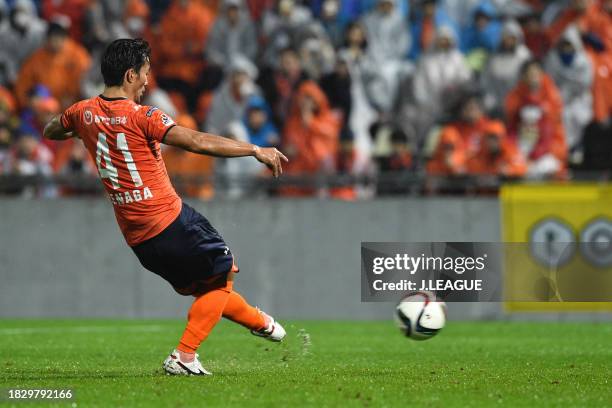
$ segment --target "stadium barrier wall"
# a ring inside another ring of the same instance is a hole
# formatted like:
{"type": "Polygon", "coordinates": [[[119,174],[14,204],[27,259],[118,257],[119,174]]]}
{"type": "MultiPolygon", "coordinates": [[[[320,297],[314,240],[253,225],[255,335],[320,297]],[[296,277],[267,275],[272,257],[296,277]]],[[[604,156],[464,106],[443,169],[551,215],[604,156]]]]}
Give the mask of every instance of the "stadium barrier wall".
{"type": "MultiPolygon", "coordinates": [[[[389,319],[394,305],[386,303],[360,303],[360,241],[474,241],[497,242],[501,238],[499,201],[494,198],[407,198],[352,202],[311,200],[268,200],[189,202],[203,213],[222,234],[236,255],[240,270],[234,286],[252,303],[280,317],[311,319],[389,319]]],[[[49,317],[184,317],[191,299],[175,294],[166,282],[142,268],[120,234],[110,204],[104,199],[27,200],[2,198],[0,202],[0,317],[44,318],[49,317]]],[[[453,304],[449,311],[450,319],[494,319],[502,316],[501,304],[453,304]]]]}

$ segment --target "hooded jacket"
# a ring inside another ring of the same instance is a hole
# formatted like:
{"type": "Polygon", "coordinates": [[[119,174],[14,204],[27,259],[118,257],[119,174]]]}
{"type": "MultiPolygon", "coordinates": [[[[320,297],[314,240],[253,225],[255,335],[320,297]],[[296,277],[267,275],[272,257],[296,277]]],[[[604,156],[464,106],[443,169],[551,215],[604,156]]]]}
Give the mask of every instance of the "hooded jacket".
{"type": "Polygon", "coordinates": [[[289,116],[286,122],[283,134],[283,146],[292,153],[287,168],[287,173],[315,173],[323,169],[326,163],[332,164],[337,154],[341,122],[331,110],[327,99],[319,87],[314,82],[308,81],[300,86],[294,98],[289,116]],[[317,107],[314,116],[309,124],[304,123],[302,116],[301,107],[303,99],[307,97],[311,98],[317,107]]]}
{"type": "Polygon", "coordinates": [[[474,123],[468,123],[460,121],[455,121],[444,127],[441,131],[437,145],[432,157],[427,166],[428,173],[434,175],[457,175],[469,172],[477,174],[491,174],[495,173],[492,169],[494,164],[499,165],[501,171],[501,163],[496,163],[489,158],[484,156],[486,148],[482,145],[484,138],[491,133],[497,134],[504,138],[502,144],[509,144],[502,148],[502,152],[505,148],[508,159],[512,153],[512,141],[505,139],[506,131],[502,123],[483,116],[482,118],[474,123]]]}
{"type": "Polygon", "coordinates": [[[31,0],[16,0],[13,5],[12,13],[10,13],[3,0],[0,0],[0,10],[4,15],[4,20],[0,25],[0,64],[5,66],[5,79],[2,78],[2,73],[0,73],[0,83],[9,81],[10,82],[14,81],[20,65],[35,51],[39,48],[44,41],[47,26],[46,22],[38,17],[35,5],[31,0]],[[10,22],[12,17],[13,23],[10,22]]]}
{"type": "Polygon", "coordinates": [[[257,56],[258,47],[256,30],[246,9],[241,1],[230,2],[226,0],[224,3],[224,9],[221,14],[217,18],[209,35],[207,42],[206,53],[209,59],[218,65],[223,65],[229,63],[235,55],[243,55],[252,60],[257,56]],[[225,11],[229,6],[235,4],[239,9],[239,20],[235,26],[232,26],[225,15],[225,11]]]}
{"type": "Polygon", "coordinates": [[[414,78],[414,96],[419,106],[433,111],[438,111],[442,105],[443,94],[450,89],[456,88],[464,84],[471,79],[471,71],[463,55],[457,48],[457,42],[454,30],[452,28],[444,26],[439,28],[436,34],[437,38],[442,37],[447,37],[452,43],[451,48],[447,50],[442,50],[432,47],[420,60],[414,78]]]}
{"type": "Polygon", "coordinates": [[[228,125],[233,122],[242,120],[245,110],[248,98],[252,95],[259,94],[260,90],[252,81],[257,75],[257,68],[246,58],[238,56],[231,63],[227,73],[226,78],[213,94],[212,101],[209,112],[206,119],[206,130],[212,133],[223,134],[228,131],[228,125]],[[251,81],[245,85],[246,89],[239,89],[237,94],[232,88],[231,79],[231,75],[237,72],[247,73],[251,81]]]}
{"type": "Polygon", "coordinates": [[[271,139],[278,137],[278,132],[272,121],[272,114],[270,109],[265,100],[260,95],[254,95],[249,98],[245,110],[244,116],[242,122],[247,134],[249,142],[256,145],[264,147],[268,147],[272,146],[271,139]],[[258,109],[264,111],[267,115],[267,121],[258,129],[254,129],[249,126],[248,115],[252,109],[258,109]]]}
{"type": "Polygon", "coordinates": [[[466,53],[479,48],[483,48],[488,51],[491,52],[497,49],[501,37],[502,29],[502,24],[496,20],[497,16],[497,12],[495,8],[492,4],[485,0],[480,3],[472,12],[472,19],[471,24],[462,31],[461,40],[461,50],[466,53]],[[475,20],[478,13],[486,15],[490,20],[483,29],[479,29],[476,25],[475,20]]]}
{"type": "Polygon", "coordinates": [[[156,52],[159,66],[158,70],[158,78],[171,79],[178,79],[191,84],[197,82],[203,65],[203,55],[206,39],[213,22],[213,17],[208,9],[202,6],[199,2],[189,1],[182,5],[183,0],[174,0],[164,14],[160,24],[160,30],[156,52]]]}
{"type": "Polygon", "coordinates": [[[591,87],[593,79],[593,70],[591,62],[584,49],[578,30],[574,27],[569,27],[559,40],[570,42],[575,50],[572,57],[564,61],[556,48],[551,50],[546,59],[545,67],[547,72],[553,78],[561,93],[564,103],[568,104],[579,98],[589,105],[591,104],[591,87]]]}
{"type": "Polygon", "coordinates": [[[394,7],[393,11],[387,15],[380,12],[375,8],[364,16],[363,21],[363,26],[365,27],[368,44],[368,51],[371,57],[376,61],[395,60],[400,60],[405,58],[411,45],[411,36],[408,30],[407,25],[398,9],[396,0],[392,0],[394,7]]]}
{"type": "Polygon", "coordinates": [[[525,117],[529,110],[535,110],[539,113],[534,126],[537,133],[537,139],[533,141],[533,145],[525,153],[530,160],[536,160],[547,154],[553,154],[560,162],[565,162],[567,155],[567,147],[562,119],[562,100],[558,90],[553,81],[548,75],[542,74],[541,86],[537,89],[532,91],[523,81],[519,82],[506,98],[506,116],[509,134],[519,145],[524,142],[521,138],[521,129],[526,124],[525,117]]]}
{"type": "Polygon", "coordinates": [[[585,51],[578,30],[572,26],[563,35],[560,40],[570,42],[574,49],[573,53],[566,55],[561,55],[558,49],[554,48],[548,54],[545,65],[547,71],[559,88],[564,104],[563,118],[569,146],[572,147],[580,142],[584,128],[591,120],[593,116],[593,97],[592,88],[594,75],[591,60],[585,51]]]}
{"type": "Polygon", "coordinates": [[[520,151],[512,141],[507,138],[506,134],[506,130],[503,124],[497,121],[489,121],[484,127],[478,149],[474,157],[467,162],[468,173],[476,175],[493,175],[511,177],[520,177],[525,175],[527,170],[526,162],[520,151]],[[487,144],[487,139],[491,137],[497,138],[500,150],[496,153],[491,152],[487,144]]]}
{"type": "Polygon", "coordinates": [[[47,86],[50,90],[52,95],[59,100],[62,106],[73,103],[81,96],[81,81],[91,65],[91,59],[86,49],[67,37],[60,51],[52,54],[45,46],[41,47],[26,59],[19,72],[15,87],[15,93],[21,106],[26,106],[28,99],[28,94],[33,87],[38,84],[47,86]]]}
{"type": "MultiPolygon", "coordinates": [[[[421,37],[425,23],[424,18],[421,12],[417,11],[414,16],[411,22],[411,29],[412,45],[409,54],[409,58],[415,60],[419,58],[423,52],[428,51],[421,48],[421,37]]],[[[450,17],[448,15],[443,7],[437,6],[433,18],[433,26],[436,31],[441,27],[447,27],[453,30],[455,37],[458,30],[458,26],[454,20],[450,17]]]]}
{"type": "Polygon", "coordinates": [[[490,55],[482,75],[481,80],[482,89],[485,89],[485,104],[488,110],[496,112],[503,110],[504,99],[508,93],[515,85],[519,77],[521,67],[531,56],[529,49],[525,46],[523,34],[521,27],[515,20],[509,20],[503,24],[501,37],[510,36],[516,38],[517,44],[513,51],[510,52],[502,50],[498,47],[496,51],[490,55]]]}

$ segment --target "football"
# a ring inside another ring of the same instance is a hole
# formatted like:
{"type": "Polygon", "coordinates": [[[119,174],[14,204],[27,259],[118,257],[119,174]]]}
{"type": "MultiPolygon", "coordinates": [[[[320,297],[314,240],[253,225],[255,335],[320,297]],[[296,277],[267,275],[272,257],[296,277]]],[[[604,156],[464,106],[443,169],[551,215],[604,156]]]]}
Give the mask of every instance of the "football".
{"type": "Polygon", "coordinates": [[[415,340],[425,340],[434,336],[444,327],[446,320],[446,306],[444,302],[440,300],[431,292],[420,291],[410,293],[402,299],[396,307],[394,317],[400,329],[405,336],[415,340]]]}

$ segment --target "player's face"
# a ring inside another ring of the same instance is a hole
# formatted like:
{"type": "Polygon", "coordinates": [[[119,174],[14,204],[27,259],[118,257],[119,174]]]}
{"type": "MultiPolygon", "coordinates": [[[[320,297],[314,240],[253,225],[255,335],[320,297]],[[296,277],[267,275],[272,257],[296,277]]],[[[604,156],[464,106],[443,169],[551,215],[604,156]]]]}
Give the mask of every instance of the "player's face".
{"type": "Polygon", "coordinates": [[[150,72],[151,67],[149,62],[145,62],[139,71],[137,76],[134,82],[136,101],[139,102],[142,98],[148,84],[148,76],[150,72]]]}

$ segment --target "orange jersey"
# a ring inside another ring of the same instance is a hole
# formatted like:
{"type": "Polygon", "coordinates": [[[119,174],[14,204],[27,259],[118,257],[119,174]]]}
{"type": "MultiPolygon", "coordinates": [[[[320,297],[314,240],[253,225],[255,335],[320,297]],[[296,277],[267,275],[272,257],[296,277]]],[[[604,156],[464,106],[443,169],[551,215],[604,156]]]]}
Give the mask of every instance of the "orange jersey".
{"type": "Polygon", "coordinates": [[[153,237],[161,232],[178,217],[181,209],[181,202],[170,181],[161,154],[160,143],[168,132],[175,124],[169,116],[154,107],[142,106],[128,99],[99,96],[73,104],[61,115],[61,123],[65,130],[77,131],[96,165],[101,179],[113,205],[117,221],[128,245],[133,246],[153,237]]]}

